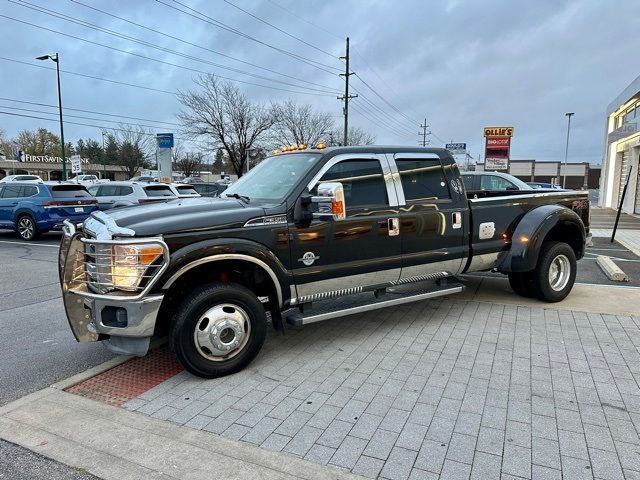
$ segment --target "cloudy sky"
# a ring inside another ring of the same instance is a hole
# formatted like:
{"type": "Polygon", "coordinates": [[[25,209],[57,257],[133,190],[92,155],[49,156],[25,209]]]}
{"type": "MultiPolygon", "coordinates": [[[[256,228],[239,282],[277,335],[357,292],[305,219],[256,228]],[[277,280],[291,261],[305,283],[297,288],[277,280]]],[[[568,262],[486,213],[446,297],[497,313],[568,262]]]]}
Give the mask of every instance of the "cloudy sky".
{"type": "Polygon", "coordinates": [[[637,0],[600,1],[418,0],[208,0],[0,0],[0,113],[0,126],[11,138],[20,130],[45,126],[57,133],[55,75],[53,63],[33,60],[40,54],[60,52],[67,141],[85,137],[100,138],[101,127],[116,127],[118,121],[144,124],[156,131],[177,131],[176,114],[181,107],[172,92],[191,89],[197,72],[210,72],[239,81],[240,88],[257,103],[292,98],[335,116],[339,126],[342,107],[336,97],[343,88],[339,56],[344,54],[344,37],[351,37],[352,92],[360,95],[351,102],[350,124],[372,131],[380,144],[418,144],[419,125],[426,116],[432,145],[441,146],[446,142],[466,142],[475,159],[483,150],[482,127],[504,125],[515,126],[511,158],[564,159],[566,112],[573,111],[569,160],[600,163],[603,148],[605,107],[640,73],[638,24],[640,4],[637,0]]]}

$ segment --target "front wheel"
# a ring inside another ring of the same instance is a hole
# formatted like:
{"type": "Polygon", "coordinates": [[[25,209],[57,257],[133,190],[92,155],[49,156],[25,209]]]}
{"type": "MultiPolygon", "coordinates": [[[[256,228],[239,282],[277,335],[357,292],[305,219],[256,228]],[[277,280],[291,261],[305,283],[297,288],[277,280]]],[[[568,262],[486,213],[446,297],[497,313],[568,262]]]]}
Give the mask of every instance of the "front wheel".
{"type": "Polygon", "coordinates": [[[542,245],[539,257],[537,267],[532,273],[533,286],[537,297],[541,300],[548,302],[558,302],[562,300],[570,293],[575,281],[577,264],[574,251],[568,244],[561,242],[547,242],[542,245]]]}
{"type": "Polygon", "coordinates": [[[238,372],[252,361],[261,349],[266,337],[266,314],[263,306],[250,290],[240,285],[231,283],[215,283],[199,288],[186,298],[177,311],[170,333],[170,344],[178,359],[187,370],[195,375],[205,378],[214,378],[238,372]]]}

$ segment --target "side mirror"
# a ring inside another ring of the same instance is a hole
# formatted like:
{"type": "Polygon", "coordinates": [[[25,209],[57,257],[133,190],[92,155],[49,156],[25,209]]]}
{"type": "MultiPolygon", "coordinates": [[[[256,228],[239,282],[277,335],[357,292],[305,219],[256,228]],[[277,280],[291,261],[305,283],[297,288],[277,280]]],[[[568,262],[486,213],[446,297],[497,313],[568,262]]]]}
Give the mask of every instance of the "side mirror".
{"type": "Polygon", "coordinates": [[[317,189],[319,193],[315,196],[311,195],[308,190],[304,191],[297,201],[294,208],[294,220],[297,226],[302,227],[308,226],[314,218],[322,220],[343,220],[346,216],[346,205],[344,197],[344,189],[342,184],[337,182],[319,184],[317,189]],[[318,211],[313,213],[310,209],[310,204],[318,204],[318,211]]]}
{"type": "Polygon", "coordinates": [[[313,214],[314,218],[337,220],[343,220],[346,216],[346,205],[344,195],[344,189],[342,184],[338,182],[332,182],[328,183],[322,183],[318,185],[318,195],[311,197],[311,202],[319,204],[319,212],[313,214]]]}

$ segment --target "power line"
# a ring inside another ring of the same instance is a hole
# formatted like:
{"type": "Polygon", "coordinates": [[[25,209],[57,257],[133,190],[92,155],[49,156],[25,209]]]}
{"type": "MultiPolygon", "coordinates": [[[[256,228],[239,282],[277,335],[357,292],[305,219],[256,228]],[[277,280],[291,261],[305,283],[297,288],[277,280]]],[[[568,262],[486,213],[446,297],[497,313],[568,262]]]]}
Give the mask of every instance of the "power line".
{"type": "Polygon", "coordinates": [[[381,120],[377,117],[371,111],[366,109],[362,104],[353,104],[352,106],[355,111],[368,120],[377,126],[387,131],[394,133],[395,135],[407,138],[411,138],[410,134],[400,131],[386,124],[384,120],[381,120]]]}
{"type": "MultiPolygon", "coordinates": [[[[75,118],[88,120],[97,121],[120,124],[125,125],[130,125],[156,129],[159,128],[164,128],[166,127],[161,127],[143,124],[127,122],[125,121],[110,120],[106,119],[82,116],[65,113],[65,117],[75,118]]],[[[58,112],[51,112],[33,109],[30,109],[5,105],[0,105],[0,108],[6,108],[16,110],[29,112],[34,113],[38,113],[50,115],[58,115],[58,112]]]]}
{"type": "Polygon", "coordinates": [[[357,74],[355,76],[370,90],[381,100],[391,108],[397,113],[406,119],[411,123],[415,125],[415,124],[419,122],[416,122],[401,111],[394,105],[387,100],[357,74]]]}
{"type": "MultiPolygon", "coordinates": [[[[121,118],[144,121],[172,126],[180,126],[179,124],[170,122],[166,122],[143,118],[102,112],[90,110],[80,109],[65,106],[64,109],[73,111],[96,114],[106,116],[121,118]]],[[[58,106],[49,104],[13,99],[4,97],[0,97],[0,100],[39,106],[54,108],[58,109],[58,106]]]]}
{"type": "Polygon", "coordinates": [[[226,3],[250,16],[255,19],[294,39],[330,57],[335,59],[335,55],[328,52],[286,31],[250,12],[240,7],[228,0],[222,0],[226,3]]]}
{"type": "MultiPolygon", "coordinates": [[[[69,34],[51,29],[22,20],[0,14],[1,17],[37,28],[78,40],[91,44],[137,57],[197,73],[206,74],[211,73],[205,71],[146,56],[141,54],[124,50],[108,45],[103,44],[69,34]]],[[[297,91],[241,80],[216,74],[217,77],[223,79],[231,81],[280,91],[284,91],[292,93],[313,95],[320,96],[332,96],[332,94],[324,93],[317,93],[301,91],[297,91]]],[[[307,87],[295,86],[298,88],[309,88],[307,87]]]]}
{"type": "Polygon", "coordinates": [[[193,47],[201,49],[205,51],[219,55],[237,62],[291,79],[308,83],[312,85],[323,86],[285,73],[250,62],[198,44],[183,39],[152,28],[106,11],[100,9],[90,5],[85,4],[77,0],[68,0],[72,2],[103,14],[122,21],[177,41],[193,47]]]}
{"type": "Polygon", "coordinates": [[[414,127],[412,124],[409,128],[408,123],[403,123],[404,119],[399,119],[395,116],[390,115],[389,113],[368,99],[369,98],[360,91],[354,87],[352,87],[355,92],[359,94],[359,98],[363,100],[370,106],[378,112],[383,117],[388,121],[395,122],[397,127],[402,130],[413,131],[414,127]]]}
{"type": "MultiPolygon", "coordinates": [[[[60,68],[60,72],[65,74],[78,76],[121,85],[131,87],[167,94],[175,96],[177,92],[169,91],[146,86],[128,83],[102,77],[94,76],[77,72],[68,71],[60,68]]],[[[0,60],[21,64],[33,67],[55,71],[57,68],[27,62],[0,56],[0,60]]]]}
{"type": "Polygon", "coordinates": [[[269,2],[290,15],[318,29],[328,34],[329,35],[341,40],[343,39],[343,37],[328,30],[314,23],[309,21],[286,8],[272,0],[268,0],[269,2]]]}
{"type": "Polygon", "coordinates": [[[167,7],[185,14],[234,34],[238,35],[298,60],[313,67],[331,74],[335,74],[335,71],[340,71],[339,68],[324,64],[298,54],[280,48],[258,39],[227,25],[195,9],[176,0],[173,1],[187,10],[180,9],[161,0],[155,1],[167,7]],[[189,11],[197,13],[198,15],[189,12],[189,11]],[[327,69],[335,70],[332,71],[327,69]]]}
{"type": "MultiPolygon", "coordinates": [[[[301,79],[295,80],[305,83],[318,86],[322,88],[322,90],[292,83],[258,74],[227,66],[198,57],[167,48],[159,46],[153,43],[112,30],[104,28],[77,18],[23,1],[7,0],[10,2],[23,7],[91,29],[95,30],[151,48],[170,54],[216,67],[260,79],[293,87],[307,89],[311,91],[322,92],[328,94],[338,92],[331,87],[311,82],[301,79]]],[[[147,59],[160,62],[181,68],[191,69],[189,67],[175,64],[154,58],[119,49],[111,46],[102,44],[85,39],[60,32],[54,31],[54,32],[96,45],[112,49],[121,52],[147,59]]],[[[28,24],[40,28],[45,28],[32,24],[28,24]]],[[[206,72],[197,71],[201,73],[208,73],[206,72]]]]}

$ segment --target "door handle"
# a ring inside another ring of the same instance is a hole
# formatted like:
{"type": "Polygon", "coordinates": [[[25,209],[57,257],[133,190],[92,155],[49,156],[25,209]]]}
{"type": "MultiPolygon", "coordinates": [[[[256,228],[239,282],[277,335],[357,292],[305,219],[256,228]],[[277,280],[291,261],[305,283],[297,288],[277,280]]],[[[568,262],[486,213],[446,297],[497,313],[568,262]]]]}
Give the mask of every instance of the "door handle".
{"type": "Polygon", "coordinates": [[[399,235],[400,231],[400,227],[399,220],[398,218],[390,218],[387,220],[388,228],[388,235],[391,236],[395,236],[399,235]]]}

